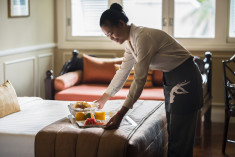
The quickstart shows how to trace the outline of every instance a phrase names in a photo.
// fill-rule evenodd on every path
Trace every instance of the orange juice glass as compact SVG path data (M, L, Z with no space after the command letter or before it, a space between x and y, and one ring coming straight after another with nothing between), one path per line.
M99 111L95 111L95 119L100 120L105 120L105 111L100 110L102 111L97 110Z

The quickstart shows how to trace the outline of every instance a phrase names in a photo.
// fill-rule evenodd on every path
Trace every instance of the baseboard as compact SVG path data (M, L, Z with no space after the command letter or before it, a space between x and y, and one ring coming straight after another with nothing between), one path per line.
M225 104L220 102L212 102L212 106L220 107L224 107Z
M225 114L225 110L224 105L218 104L217 105L213 104L212 106L212 110L211 117L212 122L219 123L224 123ZM231 117L230 119L230 123L235 123L235 117Z

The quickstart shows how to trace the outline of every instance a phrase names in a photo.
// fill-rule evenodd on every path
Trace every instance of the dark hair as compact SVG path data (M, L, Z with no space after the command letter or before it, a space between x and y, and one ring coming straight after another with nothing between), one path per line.
M125 14L121 5L117 3L113 3L110 7L110 8L103 12L100 19L100 26L107 24L107 22L111 22L109 23L116 26L118 25L120 20L124 21L126 24L129 20L128 18Z

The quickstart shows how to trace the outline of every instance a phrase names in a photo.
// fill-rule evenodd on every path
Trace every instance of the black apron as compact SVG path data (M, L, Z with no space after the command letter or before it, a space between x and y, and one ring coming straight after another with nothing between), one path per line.
M189 59L173 70L169 72L164 72L163 75L164 87L165 103L165 107L166 111L174 114L178 114L191 113L199 109L203 106L203 96L202 83L202 79L201 74L198 67L194 61L193 62L193 57L190 57Z

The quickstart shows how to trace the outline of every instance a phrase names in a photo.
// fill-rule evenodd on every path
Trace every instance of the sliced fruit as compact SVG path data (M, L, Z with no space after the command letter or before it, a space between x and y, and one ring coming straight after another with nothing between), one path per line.
M75 116L75 119L78 121L85 120L85 114L82 112L77 112Z
M89 112L90 113L86 113L85 118L85 119L90 118L91 118L91 113Z
M93 118L87 118L84 124L85 125L95 125L96 123L95 119Z
M91 115L90 119L91 118L95 119L94 115L91 111L90 113Z
M95 125L104 125L104 123L102 122L97 123L96 121Z

